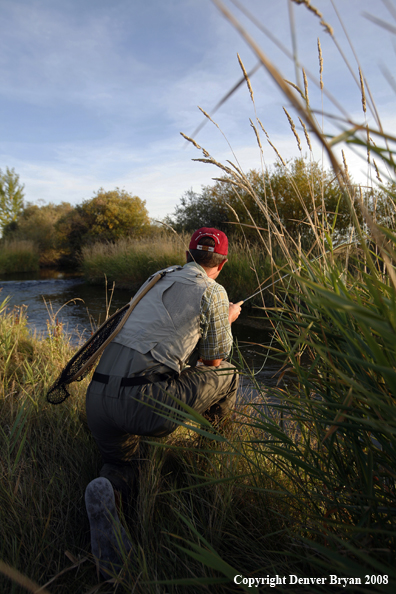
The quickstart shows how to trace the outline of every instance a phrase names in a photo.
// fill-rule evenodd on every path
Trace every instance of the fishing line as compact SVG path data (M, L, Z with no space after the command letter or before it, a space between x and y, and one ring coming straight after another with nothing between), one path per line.
M297 272L303 268L303 264L301 266L291 272L286 274L280 278L261 289L256 292L242 301L239 302L239 304L243 304L257 295L263 292L267 289L271 287L285 278ZM355 241L348 243L341 244L332 250L334 252L342 247L346 247L355 244L359 240L355 240ZM323 257L331 252L331 249L322 254L310 261L307 263L311 264Z

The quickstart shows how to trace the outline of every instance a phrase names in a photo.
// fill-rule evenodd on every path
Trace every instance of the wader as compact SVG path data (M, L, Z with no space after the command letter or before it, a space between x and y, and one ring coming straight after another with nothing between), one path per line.
M213 420L223 417L235 407L238 378L235 367L223 360L219 368L204 366L186 367L186 362L193 358L195 348L200 337L200 304L203 293L213 281L199 272L197 268L189 267L177 270L159 281L138 304L123 328L112 343L106 348L87 391L86 404L88 424L102 455L104 465L100 474L111 481L117 489L128 479L128 464L137 457L138 436L161 437L168 435L177 428L178 410L183 410L174 397L201 414L205 413Z

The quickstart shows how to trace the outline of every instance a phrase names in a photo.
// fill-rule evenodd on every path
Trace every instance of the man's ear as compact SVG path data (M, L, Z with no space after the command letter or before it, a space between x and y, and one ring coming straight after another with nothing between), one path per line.
M225 260L221 262L218 266L218 271L220 272L225 264L228 260L229 259L225 259Z

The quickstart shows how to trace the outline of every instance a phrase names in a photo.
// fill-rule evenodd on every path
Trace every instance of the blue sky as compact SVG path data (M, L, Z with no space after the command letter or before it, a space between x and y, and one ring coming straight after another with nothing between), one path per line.
M14 167L25 186L26 201L67 202L75 204L90 197L101 187L110 190L118 186L145 199L151 218L161 218L173 211L183 192L191 188L197 191L219 174L216 168L191 161L201 153L184 142L179 133L190 134L203 121L197 105L209 112L242 75L236 56L238 52L249 71L258 59L210 0L2 0L0 6L2 29L0 40L0 168ZM391 68L395 60L394 36L366 19L362 13L367 12L396 25L396 21L382 0L333 0L343 18L387 129L395 129L394 92L380 68ZM317 37L321 40L324 62L324 83L348 112L360 122L364 122L359 89L341 59L333 41L324 31L317 18L304 7L293 4L299 61L317 76L318 70ZM226 136L244 170L260 166L260 156L249 121L255 114L244 84L217 113L214 118ZM264 70L260 69L252 78L258 116L284 158L293 158L299 152L281 107L287 105ZM248 9L292 52L288 0L241 0ZM228 0L224 0L288 79L296 82L295 65ZM208 123L195 139L219 161L234 158L224 137L214 125ZM335 35L357 74L356 63L330 0L312 0L334 29ZM348 154L349 168L356 180L365 183L365 165L355 155ZM321 95L310 82L310 106L321 109ZM264 145L264 161L270 166L277 157L269 145ZM336 111L326 100L323 109ZM321 150L315 146L315 158L321 158Z

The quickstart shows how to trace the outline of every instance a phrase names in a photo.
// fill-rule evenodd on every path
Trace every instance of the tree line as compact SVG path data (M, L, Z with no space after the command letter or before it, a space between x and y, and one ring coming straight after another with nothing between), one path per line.
M253 241L257 238L257 228L264 231L276 227L285 237L300 241L303 249L309 250L315 240L314 226L325 232L329 232L338 241L346 240L350 234L352 223L348 204L332 171L323 169L317 162L296 158L285 167L278 163L264 173L253 169L247 173L243 184L235 184L233 176L227 176L211 185L204 186L199 194L190 189L181 198L173 215L166 219L177 231L191 231L201 226L215 226L226 232L237 234ZM362 189L350 180L350 191L356 203L363 203L363 208L356 208L360 224L364 224L362 210L366 210L379 224L394 228L394 203L395 187L392 183L372 189ZM274 226L269 226L269 219Z
M150 233L152 229L145 201L123 189L116 188L110 192L100 188L91 199L87 199L74 206L67 202L39 205L24 201L23 187L19 182L19 177L12 169L6 171L13 176L15 191L11 192L6 186L0 184L0 222L3 241L32 240L40 253L40 265L76 265L83 246L98 242L115 242L124 237L138 238Z
M264 173L252 169L246 174L244 183L236 185L231 175L210 185L203 186L201 192L188 191L184 193L172 214L165 218L165 223L178 231L191 232L202 226L217 227L232 235L254 242L258 237L257 228L261 232L271 232L269 221L285 236L299 241L303 249L309 249L313 244L315 235L311 222L329 232L339 241L347 239L351 229L351 219L347 203L332 172L324 170L317 162L296 158L285 167L278 163ZM39 205L24 201L24 188L14 170L7 168L4 173L0 169L0 223L3 241L31 239L39 249L42 264L75 264L83 246L97 242L115 242L124 237L138 238L155 234L166 228L151 223L144 200L120 188L108 192L101 188L91 197L74 206L69 203ZM354 191L355 199L363 202L365 209L381 224L394 228L393 185L375 189Z

